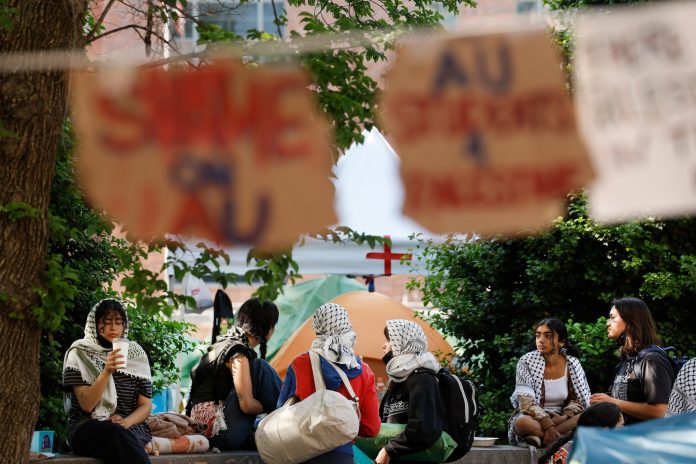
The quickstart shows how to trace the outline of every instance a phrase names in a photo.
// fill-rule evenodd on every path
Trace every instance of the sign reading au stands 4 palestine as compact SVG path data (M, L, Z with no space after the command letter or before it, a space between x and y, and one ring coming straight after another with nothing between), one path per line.
M598 171L597 181L590 188L590 212L597 221L610 223L640 217L681 215L696 212L696 30L694 26L696 3L683 2L675 4L663 4L605 11L601 14L581 17L577 23L577 43L575 55L576 85L578 119Z
M132 70L128 73L106 72L95 74L79 73L73 79L74 113L80 141L79 167L81 184L89 199L139 238L146 238L165 233L198 236L222 244L253 244L272 249L292 244L299 234L318 230L335 222L333 207L333 188L329 180L331 163L328 123L320 114L309 90L309 78L297 68L260 66L252 68L230 60L197 69L151 70Z
M466 232L487 235L495 234L514 235L550 226L555 218L562 214L568 192L583 186L592 178L592 167L577 133L573 107L566 92L558 54L551 42L549 30L535 29L522 31L476 36L418 40L403 44L394 66L388 76L382 103L383 119L390 139L402 160L401 171L406 192L405 213L435 233Z

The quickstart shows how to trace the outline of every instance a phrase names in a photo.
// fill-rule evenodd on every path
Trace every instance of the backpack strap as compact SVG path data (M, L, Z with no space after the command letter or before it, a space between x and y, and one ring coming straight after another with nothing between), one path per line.
M309 354L312 365L313 374L315 382L315 388L318 392L317 382L317 378L321 379L320 382L321 389L326 389L323 377L321 373L320 360L323 359L329 363L336 371L339 375L351 398L355 405L355 409L360 419L360 410L358 406L359 402L359 398L355 393L349 380L344 372L333 362L325 358L315 351L309 351Z

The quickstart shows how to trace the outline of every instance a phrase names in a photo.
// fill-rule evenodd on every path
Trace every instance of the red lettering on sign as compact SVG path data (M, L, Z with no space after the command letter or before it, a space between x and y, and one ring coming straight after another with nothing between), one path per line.
M555 166L539 168L521 166L508 168L479 168L466 173L454 172L433 174L421 171L403 173L410 205L415 210L425 210L437 207L442 208L479 208L512 207L516 204L548 199L555 199L572 190L575 186L574 181L579 169L575 164L566 163Z
M271 160L292 160L307 157L316 135L307 127L312 116L293 108L287 98L308 93L306 79L302 74L255 75L253 71L242 72L235 68L210 66L196 71L174 71L150 70L140 76L131 93L125 96L99 95L97 111L110 129L102 139L108 148L120 152L136 150L150 142L166 152L171 149L195 151L203 148L227 153L239 146L243 138L250 138L254 145L254 160L261 165Z
M392 120L399 122L392 128L399 143L412 142L425 137L438 135L442 136L455 137L476 132L493 135L507 135L514 132L571 132L575 130L575 121L572 106L567 96L560 91L540 91L526 94L482 97L467 95L414 95L404 94L392 96L385 104L386 111L392 114Z
M102 94L96 97L95 102L96 111L107 120L110 127L116 130L111 130L103 132L99 135L101 142L111 149L117 152L122 152L137 149L146 141L145 127L140 119L139 115L133 108L128 106L117 100ZM90 117L86 114L84 117Z

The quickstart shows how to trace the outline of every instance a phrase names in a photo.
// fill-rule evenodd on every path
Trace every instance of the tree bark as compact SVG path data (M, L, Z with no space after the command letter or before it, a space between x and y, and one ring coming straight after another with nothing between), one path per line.
M42 279L46 264L48 233L47 211L56 158L57 146L66 116L69 80L67 71L37 72L18 71L0 75L0 127L16 135L0 137L0 207L19 202L28 204L39 211L38 217L14 220L0 211L0 418L0 463L27 463L31 437L38 413L40 391L39 376L39 353L40 327L31 310L38 301L34 289L42 287ZM0 31L0 54L78 48L82 42L82 24L88 0L10 0L4 5L15 11L11 17L13 28L9 31Z

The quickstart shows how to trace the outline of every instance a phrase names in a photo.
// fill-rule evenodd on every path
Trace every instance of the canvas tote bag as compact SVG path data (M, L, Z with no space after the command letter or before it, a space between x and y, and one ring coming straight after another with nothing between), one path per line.
M309 351L315 387L315 392L304 400L293 404L295 398L291 398L280 408L266 416L259 424L255 436L257 448L264 462L268 464L300 463L325 453L356 438L359 430L359 419L358 398L344 372L333 364L353 400L348 399L340 393L326 389L320 366L320 357L318 353Z

